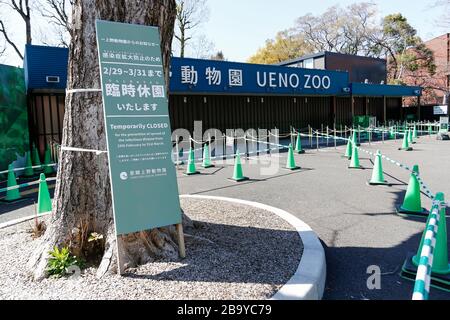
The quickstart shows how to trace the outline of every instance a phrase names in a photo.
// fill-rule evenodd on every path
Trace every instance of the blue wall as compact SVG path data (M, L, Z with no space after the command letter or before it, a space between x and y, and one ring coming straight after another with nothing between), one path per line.
M61 48L32 45L26 45L25 49L24 62L25 82L27 90L36 89L65 89L67 81L68 53L68 48ZM59 76L61 82L57 83L46 83L46 76Z
M357 83L349 83L349 73L345 72L296 68L221 61L180 58L173 57L171 63L170 94L232 94L291 95L320 96L345 96L352 95L373 97L382 96L392 97L417 96L422 94L420 87L380 85ZM25 79L27 90L38 89L65 89L67 80L68 49L43 46L27 45L25 51L24 65ZM60 76L59 84L46 83L46 76Z
M396 97L418 96L422 95L422 91L421 87L412 86L390 85L373 84L355 83L351 83L352 94L358 96L383 97L381 96Z
M300 95L349 95L343 90L349 85L348 72L342 72L305 69L253 64L208 60L172 58L170 89L170 93L200 93L227 94ZM216 78L208 79L208 75L215 72ZM231 74L238 77L231 81Z

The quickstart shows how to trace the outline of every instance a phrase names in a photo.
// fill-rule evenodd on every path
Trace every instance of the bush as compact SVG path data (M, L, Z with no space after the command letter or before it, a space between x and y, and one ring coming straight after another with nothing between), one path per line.
M50 256L47 267L47 271L50 276L54 276L58 278L68 274L68 268L75 266L82 268L82 262L75 256L71 255L68 247L64 247L60 250L56 245L53 250L49 252Z

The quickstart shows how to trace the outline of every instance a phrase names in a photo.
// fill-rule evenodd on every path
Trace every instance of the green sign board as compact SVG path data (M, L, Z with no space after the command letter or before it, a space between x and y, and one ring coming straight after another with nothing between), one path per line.
M450 132L449 131L449 117L440 117L440 119L439 132L444 133Z
M159 30L153 27L110 22L97 20L96 25L104 110L107 140L114 215L117 234L121 235L181 223L181 213L175 167L172 161L171 129L168 108L168 101L161 54Z

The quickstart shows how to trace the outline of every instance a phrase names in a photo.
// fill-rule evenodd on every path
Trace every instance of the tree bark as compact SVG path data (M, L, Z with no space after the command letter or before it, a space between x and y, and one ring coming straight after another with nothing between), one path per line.
M107 154L97 156L93 153L61 151L51 222L38 248L30 259L28 265L35 280L45 277L49 251L55 246L69 246L74 255L88 257L92 250L87 243L87 238L92 231L104 235L104 242L99 245L103 255L98 272L100 276L109 271L115 271L116 263L116 241L114 228ZM175 0L77 0L73 7L72 20L73 32L70 48L68 72L68 89L101 88L95 29L95 19L146 25L160 26L161 44L166 81L168 84L171 46L173 36L176 7ZM101 93L74 93L66 95L66 108L65 112L62 145L95 150L106 150L107 146L106 141ZM123 238L125 253L125 265L131 267L149 262L160 257L176 257L177 248L175 228L170 227L129 235ZM189 223L184 216L184 223Z

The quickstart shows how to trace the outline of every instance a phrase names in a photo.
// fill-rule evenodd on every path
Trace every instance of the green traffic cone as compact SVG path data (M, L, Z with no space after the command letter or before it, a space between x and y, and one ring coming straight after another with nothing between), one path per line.
M39 153L37 148L33 145L32 152L32 160L33 166L41 166L41 163ZM38 170L40 170L39 168Z
M360 146L360 145L357 140L357 134L355 130L353 130L352 143L353 141L354 145L359 146Z
M374 166L371 179L369 182L370 185L386 185L388 184L386 180L384 179L384 175L382 165L382 156L380 150L377 150Z
M359 160L358 147L354 144L352 142L353 147L352 148L352 155L351 162L349 168L350 169L361 169L360 163Z
M439 213L440 219L438 225L438 233L437 231L435 246L433 252L433 260L428 262L432 264L430 282L430 286L450 292L450 267L448 259L447 234L446 219L446 211L445 206L439 209ZM401 276L409 280L415 281L422 252L425 241L430 241L425 239L426 235L429 231L429 223L431 219L431 214L430 214L426 225L427 227L423 233L417 254L414 256L409 254L402 268ZM441 193L437 193L435 200L440 202L444 202L444 195Z
M418 139L418 133L416 125L414 125L413 130L413 139Z
M44 158L44 169L43 173L47 175L49 175L53 173L54 171L52 166L48 166L51 164L51 153L49 148L46 148Z
M243 175L242 165L241 163L239 151L237 150L236 154L234 170L233 177L230 179L238 182L239 182L247 180L249 179Z
M392 127L389 132L389 139L393 140L394 138L395 140L395 135L394 130Z
M299 154L301 154L305 153L305 150L302 149L302 146L300 133L297 134L296 145L295 152Z
M408 139L409 141L408 135L409 137L408 133L404 133L404 139L403 137L402 147L398 149L400 150L407 151L411 151L413 150L412 147L409 146L409 144Z
M210 168L215 166L211 163L211 161L209 149L209 144L205 144L204 146L203 153L203 158L202 167L205 168Z
M413 133L410 129L408 132L409 136L409 141L410 145L413 144L417 143L414 141Z
M40 176L38 200L37 209L38 216L39 215L40 215L51 212L52 210L52 204L49 191L48 188L45 175L42 172Z
M195 161L195 156L194 151L191 147L189 154L188 163L187 168L186 175L193 175L198 174L200 173L196 170Z
M423 217L424 216L428 216L428 211L422 208L421 201L421 192L420 185L416 176L414 173L411 173L410 179L403 203L400 207L397 207L397 213L407 215L419 216ZM419 169L418 165L413 166L413 171L419 175Z
M440 207L440 217L438 230L436 238L436 243L433 260L432 273L450 275L450 267L448 257L447 235L446 214L446 206ZM444 196L442 193L442 203L444 200Z
M32 164L30 151L28 151L27 153L26 151L25 169L23 173L24 178L25 177L29 177L34 176L34 171L32 167Z
M289 146L287 161L286 168L287 169L292 170L296 170L300 169L295 163L294 153L293 148L291 143Z
M7 186L8 188L17 186L16 176L15 176L13 163L8 166L8 173ZM4 199L5 201L10 202L15 201L21 198L19 188L16 188L11 190L7 190L6 195Z
M344 157L348 158L350 160L352 156L352 142L349 138L346 149L346 153L345 153Z
M447 240L446 212L445 208L440 208L439 213L440 217L438 229L438 233L436 237L436 242L435 249L433 253L433 260L432 273L445 274L450 274L450 268L448 259ZM413 264L417 267L419 264L423 246L425 240L425 236L428 230L426 228L421 239L417 254L412 259ZM443 193L437 193L435 200L440 202L444 202L444 197ZM426 226L428 226L431 218L429 214Z

